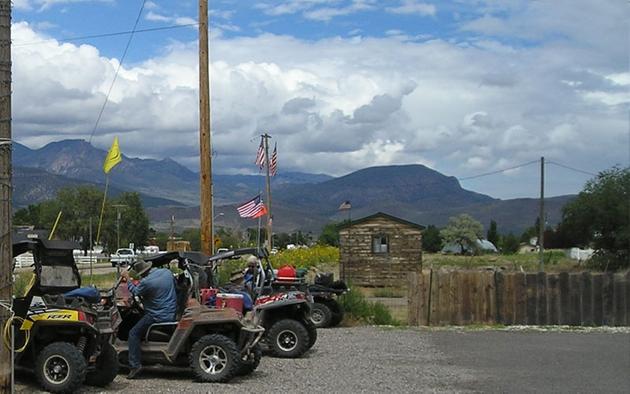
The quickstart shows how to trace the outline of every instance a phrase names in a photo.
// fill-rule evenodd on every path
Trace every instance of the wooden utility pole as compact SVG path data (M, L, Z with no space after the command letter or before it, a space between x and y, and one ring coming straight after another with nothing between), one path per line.
M10 311L5 308L12 303L12 256L11 227L12 172L11 157L12 138L11 133L11 0L0 0L0 303L0 328L4 328L6 322L10 316ZM12 355L10 350L0 343L0 393L8 393L12 391Z
M540 190L540 202L539 225L539 233L538 237L539 249L539 271L542 272L544 271L544 238L545 224L544 201L544 157L541 157L541 174L540 181L541 179Z
M271 204L272 200L271 196L270 177L270 168L269 147L268 140L272 137L266 133L262 135L264 141L266 174L266 181L267 203L268 216L267 229L267 243L269 251L273 248L272 239L273 239L272 228L272 215Z
M200 130L199 134L200 140L200 209L201 223L200 227L201 237L201 251L205 254L212 255L214 242L211 238L213 223L212 211L213 195L212 170L210 116L209 62L208 27L208 0L199 0L199 100Z

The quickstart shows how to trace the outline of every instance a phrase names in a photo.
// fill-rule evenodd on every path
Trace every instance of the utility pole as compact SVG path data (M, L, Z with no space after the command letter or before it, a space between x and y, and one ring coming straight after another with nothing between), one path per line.
M11 222L12 177L11 154L12 143L11 126L11 0L0 0L0 327L4 328L6 322L10 316L10 312L7 308L12 304L12 261ZM13 388L12 359L12 353L5 345L0 345L0 393L11 393Z
M541 174L540 181L541 179L540 190L540 202L539 225L539 233L538 237L539 249L539 271L542 272L544 271L544 233L545 229L544 198L544 169L545 163L544 157L541 157Z
M213 248L213 241L211 237L213 230L212 206L213 202L212 164L211 147L210 112L209 69L208 21L208 0L199 0L199 79L200 131L200 222L200 228L201 248L203 253L211 256Z
M269 148L268 139L272 138L269 134L265 133L262 137L264 141L266 174L266 181L267 203L268 214L267 231L267 237L268 249L270 252L273 247L272 244L272 215L271 204L272 200L271 196L270 179L270 169Z
M124 208L128 206L124 204L115 204L111 206L116 208L117 218L116 224L117 230L117 249L120 249L120 225L121 215L120 208Z

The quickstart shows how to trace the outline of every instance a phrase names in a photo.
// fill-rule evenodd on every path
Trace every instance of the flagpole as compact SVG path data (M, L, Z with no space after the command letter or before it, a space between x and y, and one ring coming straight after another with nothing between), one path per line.
M261 216L259 216L258 219L257 236L257 250L260 250L260 242L261 224Z
M270 177L270 167L269 152L268 139L272 137L266 133L262 135L264 141L266 172L267 206L268 213L267 232L267 244L270 252L273 247L272 242L272 215L271 204L272 200L271 196Z
M103 217L103 216L108 188L109 180L109 174L107 174L106 177L106 181L103 199L102 204L99 221L97 230L96 243L98 246L100 239L100 234Z

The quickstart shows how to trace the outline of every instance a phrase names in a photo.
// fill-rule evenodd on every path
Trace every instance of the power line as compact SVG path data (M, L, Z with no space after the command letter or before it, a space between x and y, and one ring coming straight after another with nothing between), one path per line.
M512 170L530 165L539 162L538 160L534 160L529 162L498 170L480 174L472 176L462 178L458 178L459 181L461 181L473 179L496 174Z
M575 168L559 163L552 161L548 161L545 163L550 164L551 164L576 172L592 176L597 176L597 174L582 170Z
M99 113L93 129L90 135L89 142L90 144L100 122L101 118L106 106L114 85L116 81L125 58L127 54L129 48L142 14L143 10L145 6L146 0L143 0L141 7L139 11L135 22L132 30L121 58L117 68L113 79Z
M199 23L190 23L188 24L181 24L162 27L150 28L137 30L106 33L90 35L71 37L57 39L53 38L44 40L31 42L12 44L13 47L17 47L35 45L46 43L51 41L66 42L78 41L83 40L95 38L111 37L115 36L128 35L138 33L150 32L168 30L177 29L179 28L197 26Z

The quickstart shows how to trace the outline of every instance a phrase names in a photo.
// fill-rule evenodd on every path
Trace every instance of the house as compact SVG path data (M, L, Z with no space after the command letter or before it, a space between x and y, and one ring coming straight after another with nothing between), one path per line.
M340 227L340 274L346 281L355 286L384 287L405 286L409 272L420 272L422 264L422 236L423 226L384 213L380 212L373 215L352 221Z

